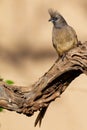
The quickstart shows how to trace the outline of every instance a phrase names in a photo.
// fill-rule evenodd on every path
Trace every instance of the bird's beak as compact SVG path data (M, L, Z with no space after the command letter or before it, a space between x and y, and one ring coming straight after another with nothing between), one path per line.
M51 18L47 21L51 22L52 18Z
M55 19L51 18L47 21L52 22L54 22L54 20Z

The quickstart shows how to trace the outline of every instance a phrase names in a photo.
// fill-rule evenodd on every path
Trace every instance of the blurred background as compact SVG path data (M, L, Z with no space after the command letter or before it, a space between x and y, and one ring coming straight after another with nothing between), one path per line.
M50 68L57 58L57 55L52 45L51 36L52 38L52 24L48 22L49 17L48 10L50 8L57 10L62 14L68 23L70 25L76 30L79 40L83 42L87 40L87 28L86 30L87 22L87 0L42 0L44 1L38 0L1 0L0 3L0 76L5 79L9 79L14 81L16 85L24 85L28 86L34 83L40 77ZM50 105L46 114L43 120L40 130L48 130L46 129L54 130L52 129L59 130L57 129L64 130L87 130L87 100L86 102L87 96L87 77L83 74L75 79L70 85L64 93L62 94L61 98L57 99ZM30 129L31 130L38 130L39 127L34 128L34 121L38 113L37 111L32 117L27 117L21 114L21 115L14 112L10 112L5 110L0 113L0 130L24 130L26 127L26 130Z

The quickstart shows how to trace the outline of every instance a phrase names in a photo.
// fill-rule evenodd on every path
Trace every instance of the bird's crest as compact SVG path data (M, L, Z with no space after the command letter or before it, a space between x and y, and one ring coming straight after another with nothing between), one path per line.
M57 11L51 8L49 9L48 10L48 11L51 17L55 17L61 14Z

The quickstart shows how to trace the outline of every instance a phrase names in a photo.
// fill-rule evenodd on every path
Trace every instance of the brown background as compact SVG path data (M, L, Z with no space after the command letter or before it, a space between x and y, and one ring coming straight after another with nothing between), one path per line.
M48 22L49 17L48 12L48 8L53 8L57 10L64 16L67 21L76 31L78 35L79 40L83 42L87 40L87 0L42 0L44 1L38 0L1 0L0 3L0 75L5 79L10 79L14 81L18 85L29 85L33 83L49 69L56 59L57 55L55 51L52 46L51 38L52 24ZM70 85L60 98L55 100L49 107L42 124L40 130L59 130L57 129L64 130L87 130L87 84L87 78L85 75L81 75L81 76L75 79ZM38 130L38 127L34 128L33 124L38 112L33 116L29 118L24 115L15 113L16 112L10 112L5 110L0 113L0 130Z

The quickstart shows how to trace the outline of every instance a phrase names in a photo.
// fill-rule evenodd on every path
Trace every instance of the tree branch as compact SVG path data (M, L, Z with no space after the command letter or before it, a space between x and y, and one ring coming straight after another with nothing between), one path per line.
M9 85L5 83L5 82L1 80L0 83L0 106L8 110L15 111L19 113L22 113L28 116L32 116L34 113L34 112L38 110L41 111L44 109L44 112L42 115L42 117L38 117L40 116L39 114L36 120L35 125L39 122L40 124L46 110L43 108L47 108L51 102L61 95L72 81L78 76L83 73L87 74L87 42L86 42L82 44L80 44L75 48L69 51L63 61L62 58L58 59L50 69L34 84L28 87L24 87L13 85Z

